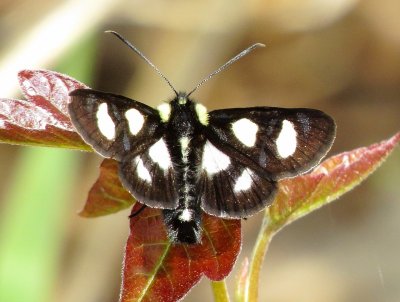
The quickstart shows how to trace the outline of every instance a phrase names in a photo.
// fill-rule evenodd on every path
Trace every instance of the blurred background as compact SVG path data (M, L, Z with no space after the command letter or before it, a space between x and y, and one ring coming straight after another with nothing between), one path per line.
M2 0L0 4L0 97L21 98L17 81L17 71L29 68L48 69L68 74L96 89L121 94L153 106L173 96L171 90L155 72L119 41L103 31L109 29L118 31L131 41L151 59L179 90L190 90L205 76L241 50L255 42L265 43L267 47L256 51L239 61L204 85L194 96L210 109L240 106L310 107L323 110L335 118L338 126L337 138L330 155L383 140L400 130L400 2L396 0L278 0L205 0L201 1L173 0L103 0L89 1L67 0L62 1ZM128 234L128 211L96 219L81 218L76 214L83 206L87 193L98 174L99 156L75 151L4 145L0 146L0 302L50 301L65 302L79 301L98 302L117 301L124 245ZM400 152L399 147L379 170L360 186L337 201L290 225L275 237L267 254L260 283L260 301L322 301L329 302L366 301L398 301L400 294ZM243 222L244 246L235 269L228 279L231 294L236 272L244 258L250 255L261 219L259 215ZM203 281L186 296L185 301L212 301L211 290L207 279Z

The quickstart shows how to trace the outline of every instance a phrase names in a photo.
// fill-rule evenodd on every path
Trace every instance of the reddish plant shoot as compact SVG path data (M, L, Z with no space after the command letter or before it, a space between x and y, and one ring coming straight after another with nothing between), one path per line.
M202 244L190 246L184 245L172 245L168 240L163 224L160 210L147 208L130 220L130 233L126 247L123 268L123 279L121 289L121 302L136 301L175 301L181 299L204 276L212 280L222 280L230 273L241 249L241 220L227 220L203 214L203 224L204 232ZM67 111L70 91L87 86L67 76L54 72L42 70L22 70L18 76L19 82L26 100L0 99L0 142L13 144L47 146L93 151L84 143L71 124ZM400 132L391 138L380 143L340 154L326 160L309 174L280 181L278 194L272 206L265 211L265 219L259 238L260 243L265 233L272 235L290 222L307 214L342 195L358 184L374 171L393 150L400 140ZM116 161L105 159L101 164L99 177L89 192L86 203L80 215L90 217L106 215L133 206L133 213L141 207L122 186L118 177ZM238 280L236 295L239 300L249 297L249 290L257 292L258 272L268 244L262 250L262 245L258 244L250 264L245 264Z

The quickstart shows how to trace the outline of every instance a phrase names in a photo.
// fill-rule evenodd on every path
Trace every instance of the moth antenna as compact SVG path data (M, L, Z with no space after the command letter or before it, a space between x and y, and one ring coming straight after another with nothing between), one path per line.
M112 30L108 30L104 32L106 33L110 33L114 35L118 38L132 50L137 54L149 65L158 73L158 75L162 77L178 97L178 93L175 89L171 83L166 77L141 51L121 35L119 33Z
M217 69L202 80L198 83L196 87L187 94L187 96L189 96L193 93L201 86L210 79L214 76L222 71L238 60L252 51L257 48L261 47L265 47L265 45L261 43L255 43L242 51Z

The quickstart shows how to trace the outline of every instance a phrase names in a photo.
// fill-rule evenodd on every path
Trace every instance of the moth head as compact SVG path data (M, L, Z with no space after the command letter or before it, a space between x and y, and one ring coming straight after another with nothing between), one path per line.
M187 104L188 102L188 98L186 94L184 93L179 93L177 99L177 101L178 105L182 106Z

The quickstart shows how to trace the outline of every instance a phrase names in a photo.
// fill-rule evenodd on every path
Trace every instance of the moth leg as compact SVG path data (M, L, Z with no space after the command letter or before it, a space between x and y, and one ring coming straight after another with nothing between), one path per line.
M144 204L143 204L140 209L133 213L132 213L128 216L130 220L131 219L135 217L141 213L147 206Z

